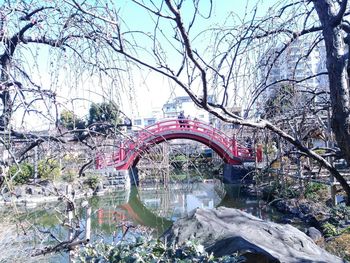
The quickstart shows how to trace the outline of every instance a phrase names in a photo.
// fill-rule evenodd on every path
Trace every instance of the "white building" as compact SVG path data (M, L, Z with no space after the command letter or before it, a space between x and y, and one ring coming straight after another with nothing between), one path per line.
M163 114L161 110L162 109L153 109L151 114L148 116L137 116L132 118L132 129L135 130L139 130L151 125L155 123L159 120L163 118Z
M307 39L299 39L292 42L289 47L287 47L280 55L281 47L271 49L265 54L260 63L260 79L265 82L266 89L263 101L270 97L274 96L282 86L290 86L294 88L294 90L301 92L301 103L311 96L311 92L328 91L328 79L327 74L316 76L322 72L326 72L326 65L325 61L326 57L325 47L323 41L315 45L314 42ZM315 97L314 102L325 102L326 96L320 95L322 96ZM315 76L317 77L310 78L310 76Z
M181 97L177 97L163 105L162 112L163 110L163 117L166 118L177 118L181 111L185 112L184 113L185 117L189 117L191 119L197 119L204 122L209 123L213 123L214 117L206 111L196 106L193 102L189 96L179 96ZM208 100L209 102L213 102L214 97L209 95Z
M326 49L323 41L317 43L314 39L302 38L292 42L289 47L280 54L282 47L274 48L265 54L260 63L260 80L265 82L263 95L260 99L260 103L257 115L266 118L287 119L289 114L297 121L303 122L303 127L315 127L316 123L314 117L314 112L308 110L313 109L317 109L316 113L319 119L323 120L325 126L327 126L327 111L323 110L329 103L329 83L327 74L321 74L327 72L326 65ZM313 144L319 146L324 144L324 140L318 140L317 138L311 137ZM283 115L279 114L283 112Z
M206 111L196 106L193 102L189 96L179 96L168 102L163 105L162 109L154 109L150 115L146 116L136 116L132 118L132 122L133 130L138 130L144 128L157 122L161 120L168 119L172 119L177 118L181 111L183 111L185 116L191 119L197 119L197 120L216 125L217 123L216 119L210 114ZM209 95L208 100L209 102L213 102L214 97Z

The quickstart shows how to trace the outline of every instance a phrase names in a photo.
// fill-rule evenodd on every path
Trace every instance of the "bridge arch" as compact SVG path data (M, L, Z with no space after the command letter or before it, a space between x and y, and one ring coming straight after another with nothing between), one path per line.
M131 139L121 142L119 152L113 156L112 161L113 164L117 170L126 170L136 165L144 153L146 151L155 145L169 140L178 139L187 139L196 141L204 144L215 151L223 160L225 163L232 164L241 164L245 161L252 161L254 159L250 150L237 144L236 140L232 139L220 130L215 128L208 124L197 120L184 120L172 119L155 123L138 132Z
M224 145L212 141L206 136L195 134L193 134L190 132L183 131L175 133L169 132L164 132L163 134L159 134L159 137L154 138L150 140L145 141L145 146L141 148L141 153L134 155L130 161L132 163L132 167L136 166L138 162L142 157L142 153L146 151L153 146L164 142L173 140L178 139L184 139L189 140L196 141L203 144L207 146L217 153L221 157L225 163L236 164L240 164L243 162L238 158L233 157L235 156L230 156L229 152L225 151Z

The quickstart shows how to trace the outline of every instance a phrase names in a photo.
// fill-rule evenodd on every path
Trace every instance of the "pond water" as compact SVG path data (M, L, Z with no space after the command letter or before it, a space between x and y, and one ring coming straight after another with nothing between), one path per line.
M240 186L236 185L225 185L220 181L216 179L202 182L190 183L175 183L171 184L166 187L151 184L111 193L104 196L90 198L90 204L92 207L92 220L91 224L93 241L102 239L107 242L112 242L120 240L125 229L125 224L146 227L153 230L153 235L158 236L171 226L172 222L187 215L197 208L212 208L220 206L231 207L240 209L266 220L273 220L276 215L274 211L267 207L264 202L243 195L240 190ZM66 239L68 234L66 229L61 227L62 223L59 219L63 216L57 211L64 211L64 203L34 209L36 210L26 212L25 219L39 229L43 231L49 231L62 240ZM50 258L50 262L67 262L67 255L55 255ZM48 240L43 240L37 238L29 243L32 245L43 242L47 245L55 243ZM85 213L82 208L81 214L82 222L81 220L82 227L85 223L84 219Z
M240 191L240 186L236 185L225 185L218 180L211 180L206 182L196 183L171 184L166 188L161 186L145 185L140 188L133 187L127 192L118 192L102 197L95 197L91 199L93 211L92 224L95 233L99 232L106 238L118 238L116 235L120 234L116 229L121 223L127 221L128 224L144 226L153 229L156 236L161 235L176 220L189 214L196 208L214 208L220 206L236 208L240 209L266 220L272 220L277 215L271 208L267 208L264 202L243 195Z

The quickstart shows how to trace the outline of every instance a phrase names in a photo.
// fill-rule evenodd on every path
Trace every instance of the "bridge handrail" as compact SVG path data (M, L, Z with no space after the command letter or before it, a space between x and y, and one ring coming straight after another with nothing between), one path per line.
M189 132L194 131L210 138L215 142L219 142L228 152L233 154L238 157L242 157L246 159L253 159L254 157L251 150L237 143L234 139L229 137L223 132L207 123L198 120L184 119L168 119L153 124L146 127L142 130L138 132L137 136L131 139L129 138L121 142L119 154L108 157L102 157L101 164L108 165L114 163L126 161L128 155L133 152L137 151L141 151L147 148L147 140L155 136L159 136L159 132L174 131L184 131Z
M188 119L169 119L171 120L166 120L155 123L146 127L141 131L139 133L136 138L136 141L144 142L147 139L153 136L158 132L162 131L175 130L188 131L195 130L200 133L208 135L213 138L223 143L226 148L231 151L233 150L232 139L220 130L215 128L209 124L201 121ZM130 146L134 144L135 140L127 140L125 146ZM130 150L134 150L128 147L126 147Z
M184 128L186 129L186 126L190 126L190 129L194 127L195 128L202 128L207 131L212 132L210 133L214 135L216 134L223 138L224 138L228 141L231 141L231 138L221 131L222 130L217 129L209 124L198 120L184 119L183 118L183 123L180 123L180 120L176 119L171 119L173 120L165 120L149 126L144 129L149 130L153 130L152 126L158 128L162 126L172 126L170 125L165 125L163 124L170 123L174 123L174 122L179 126L183 125L185 126Z

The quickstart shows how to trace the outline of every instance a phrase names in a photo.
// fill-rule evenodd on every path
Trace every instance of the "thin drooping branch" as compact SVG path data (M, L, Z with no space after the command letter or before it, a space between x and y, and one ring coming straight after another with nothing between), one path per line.
M346 192L350 194L350 188L346 181L332 165L327 160L306 147L303 143L293 136L292 136L285 131L272 124L271 122L264 120L257 122L241 119L234 118L232 117L228 118L224 115L229 111L222 111L223 107L215 108L218 104L208 105L206 98L208 94L207 85L207 72L198 62L198 61L194 56L193 48L189 39L188 33L185 28L180 11L176 9L170 0L166 0L166 3L171 13L175 16L174 20L176 24L176 28L180 33L185 50L188 57L194 65L196 69L198 69L201 80L203 99L197 99L197 96L179 79L170 74L164 72L157 69L154 70L169 77L173 80L187 92L190 97L194 99L195 104L196 104L224 121L237 124L262 129L267 129L278 135L285 140L293 145L303 153L317 161L322 166L329 170L340 183ZM291 38L281 51L280 54L284 52L291 42L297 39L301 36L321 31L324 27L320 26L313 26L313 27L296 32L289 31ZM154 67L138 58L127 55L136 62L150 68L154 68ZM269 31L271 32L266 32L262 35L256 34L258 35L252 36L256 39L264 38L278 32L276 31ZM277 80L274 84L284 81L298 83L303 80L287 79ZM325 72L323 73L318 73L314 76L309 76L303 79L304 81L313 77L328 74ZM230 70L228 74L232 74ZM275 63L277 59L276 57L274 63Z
M165 0L166 3L169 9L175 16L175 20L177 27L181 34L183 42L183 44L186 50L186 54L198 69L200 71L203 88L202 90L203 94L200 104L205 105L207 105L208 101L207 100L208 94L207 81L206 72L203 68L194 57L192 49L191 44L186 31L180 14L178 10L175 9L170 0Z

